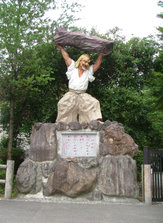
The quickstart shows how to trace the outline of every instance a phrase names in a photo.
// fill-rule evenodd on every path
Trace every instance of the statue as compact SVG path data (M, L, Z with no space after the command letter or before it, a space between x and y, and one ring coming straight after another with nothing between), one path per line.
M67 122L65 123L73 122L88 123L92 120L97 120L102 123L102 116L100 108L100 104L98 100L87 93L86 92L88 87L88 83L94 81L95 77L93 75L100 67L102 61L102 57L109 54L99 53L95 63L93 65L89 65L90 61L89 55L85 54L81 55L76 62L72 59L69 56L65 49L61 45L57 44L56 46L60 51L65 61L67 68L66 75L69 81L68 88L69 86L69 91L62 97L58 103L58 114L56 122Z
M61 52L67 66L67 70L66 74L69 81L68 88L69 86L69 91L64 95L58 103L58 114L56 122L66 122L66 123L79 121L81 123L88 123L93 120L97 120L102 123L102 117L99 100L86 93L88 87L88 83L94 81L95 77L94 78L94 73L98 70L101 64L103 56L107 55L112 52L113 48L113 42L96 36L88 36L79 32L69 32L63 28L57 27L55 33L55 35L53 40L56 45ZM89 66L90 58L88 54L81 55L76 62L70 58L68 54L64 48L64 46L72 46L86 51L87 52L95 52L99 54L96 61L93 65Z

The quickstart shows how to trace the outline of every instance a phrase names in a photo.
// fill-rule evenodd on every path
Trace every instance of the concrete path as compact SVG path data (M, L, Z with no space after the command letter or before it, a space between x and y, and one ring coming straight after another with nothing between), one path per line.
M0 223L57 223L163 223L163 203L158 204L154 204L151 206L146 206L145 204L138 201L130 201L102 202L68 202L64 201L58 202L58 201L34 200L13 199L11 200L0 200Z

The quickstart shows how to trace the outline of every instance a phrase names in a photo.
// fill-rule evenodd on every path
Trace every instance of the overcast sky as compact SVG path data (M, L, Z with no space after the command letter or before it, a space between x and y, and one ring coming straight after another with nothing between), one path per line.
M157 4L159 0L78 0L79 4L81 2L86 7L78 14L82 19L75 24L80 27L86 27L88 30L92 27L96 28L98 32L103 33L117 26L122 30L122 34L128 38L135 36L142 38L147 36L151 34L155 35L157 32L156 28L160 25L163 26L162 19L158 18L157 15L162 12L162 7L159 7ZM71 2L74 0L67 0Z

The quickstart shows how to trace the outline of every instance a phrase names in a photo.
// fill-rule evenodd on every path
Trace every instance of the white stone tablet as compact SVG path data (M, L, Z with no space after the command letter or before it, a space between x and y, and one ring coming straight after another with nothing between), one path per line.
M99 147L99 133L97 132L83 132L73 131L69 132L63 131L65 132L59 131L57 133L58 149L58 154L63 158L72 157L70 158L77 157L95 157L98 155Z

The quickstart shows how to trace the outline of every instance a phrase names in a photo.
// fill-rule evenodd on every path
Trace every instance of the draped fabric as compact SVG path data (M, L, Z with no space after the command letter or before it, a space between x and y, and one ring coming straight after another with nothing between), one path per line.
M89 123L92 120L102 119L102 116L100 108L100 104L98 100L90 95L82 91L79 91L71 90L65 94L58 103L58 116L56 122L66 122L66 123L79 121L80 123L85 122ZM79 119L78 121L78 117L79 115Z

